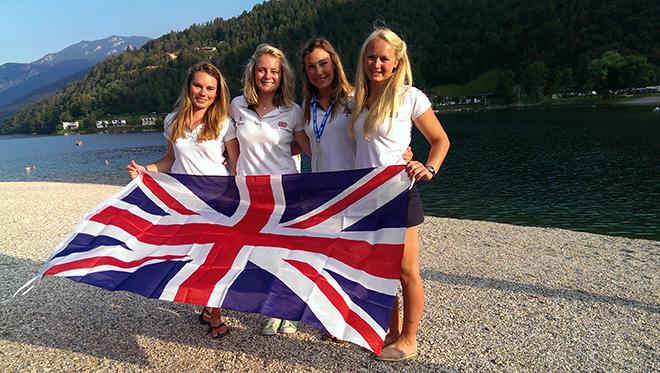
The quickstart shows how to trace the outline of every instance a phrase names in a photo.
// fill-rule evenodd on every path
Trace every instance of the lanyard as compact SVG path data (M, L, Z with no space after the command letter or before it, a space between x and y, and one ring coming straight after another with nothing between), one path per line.
M315 94L312 98L312 107L313 129L317 143L320 143L320 139L326 125L335 103L335 100L332 101L322 120L321 124L319 129L317 121L317 98Z

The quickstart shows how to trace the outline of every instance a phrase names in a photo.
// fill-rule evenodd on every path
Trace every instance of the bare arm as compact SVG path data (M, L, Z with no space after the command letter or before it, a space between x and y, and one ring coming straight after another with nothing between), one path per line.
M424 136L431 146L427 160L424 164L418 161L409 161L406 166L409 176L417 180L429 180L433 177L432 173L427 170L426 165L432 166L437 172L442 164L448 152L450 146L450 142L447 135L431 108L430 108L416 119L413 122L418 129Z
M127 166L128 172L131 178L134 178L138 176L140 172L148 171L163 172L169 172L174 161L174 151L171 142L167 141L167 150L165 155L161 158L154 162L144 165L139 164L132 160L130 164Z
M237 172L237 163L240 152L239 141L235 138L225 142L225 147L230 165L231 166L230 175L234 176Z
M295 141L302 150L303 151L309 156L311 156L310 140L307 136L304 131L295 131L294 134L294 139Z
M292 156L299 155L302 151L302 150L296 141L293 141L291 144L291 154Z

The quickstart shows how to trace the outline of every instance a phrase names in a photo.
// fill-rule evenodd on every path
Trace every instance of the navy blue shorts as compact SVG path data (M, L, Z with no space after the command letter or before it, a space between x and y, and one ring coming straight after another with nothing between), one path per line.
M424 212L421 198L416 186L412 186L414 187L409 191L408 196L408 204L407 223L407 227L411 227L419 225L424 221Z

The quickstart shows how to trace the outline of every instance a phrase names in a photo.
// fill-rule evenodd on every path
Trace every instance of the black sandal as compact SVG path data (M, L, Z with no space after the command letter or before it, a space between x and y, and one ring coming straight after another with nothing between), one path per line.
M207 321L206 317L207 318L211 319L211 312L205 307L203 307L202 312L199 314L198 319L199 322L204 325L210 326L210 321Z
M226 328L224 332L216 334L215 336L211 336L212 339L219 339L224 337L230 334L230 328L223 322L222 321L219 325L214 327L209 325L209 329L207 333L207 334L211 334L213 331L217 331L217 329L222 328Z

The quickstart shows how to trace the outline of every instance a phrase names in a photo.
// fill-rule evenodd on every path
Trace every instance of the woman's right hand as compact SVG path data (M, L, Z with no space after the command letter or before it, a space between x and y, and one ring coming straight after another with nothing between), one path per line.
M136 178L140 173L147 171L146 167L142 165L138 164L133 160L131 160L131 162L127 167L129 175L132 179Z

